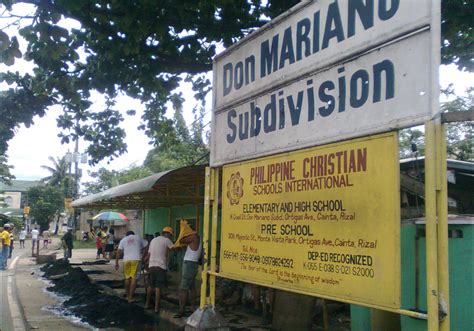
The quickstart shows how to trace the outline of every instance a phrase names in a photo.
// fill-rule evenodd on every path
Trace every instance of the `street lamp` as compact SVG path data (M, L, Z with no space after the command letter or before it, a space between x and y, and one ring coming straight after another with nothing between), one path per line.
M65 161L68 166L69 170L69 178L71 178L72 164L74 163L75 167L74 174L74 180L72 185L70 185L68 191L69 197L73 199L78 198L79 194L79 179L83 173L79 167L79 163L83 164L87 163L87 153L78 153L78 140L76 140L75 150L72 154L69 150L65 156ZM71 218L73 219L69 218L68 226L75 228L77 215L75 210Z
M68 151L65 156L65 161L69 168L69 175L71 178L72 166L73 162L75 166L74 175L73 179L74 177L73 190L70 186L70 196L77 199L79 190L79 179L82 175L82 169L80 169L78 164L80 163L84 164L87 163L87 153L79 153L78 151L72 152ZM77 150L77 145L76 148Z

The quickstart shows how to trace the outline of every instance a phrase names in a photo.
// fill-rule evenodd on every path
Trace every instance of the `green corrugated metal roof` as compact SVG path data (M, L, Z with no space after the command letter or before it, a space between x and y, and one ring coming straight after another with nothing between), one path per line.
M23 216L23 212L22 209L8 208L0 208L0 214L6 215L6 216L10 217L14 216L15 217L21 217Z
M455 160L451 159L447 159L447 166L448 170L458 170L465 171L469 173L474 173L474 162ZM418 165L422 168L424 168L424 163L425 157L421 156L417 158L409 158L400 160L400 166L402 170L413 165L414 163L418 163Z
M160 207L190 204L202 203L204 198L204 165L197 165L166 171L141 179L114 187L96 194L90 195L76 200L72 203L72 207L77 208L93 208L97 209L110 208L139 209L150 209Z
M0 182L0 192L4 191L13 192L25 192L29 190L29 188L36 186L41 185L40 181L19 180L12 180L12 185L8 185L4 183Z

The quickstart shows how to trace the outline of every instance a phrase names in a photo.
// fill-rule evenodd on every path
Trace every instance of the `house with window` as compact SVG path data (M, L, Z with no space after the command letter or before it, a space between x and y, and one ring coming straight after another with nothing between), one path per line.
M14 217L23 218L23 208L28 206L28 191L30 188L42 184L38 181L20 180L12 180L10 185L5 183L0 183L0 215L3 215L7 217Z

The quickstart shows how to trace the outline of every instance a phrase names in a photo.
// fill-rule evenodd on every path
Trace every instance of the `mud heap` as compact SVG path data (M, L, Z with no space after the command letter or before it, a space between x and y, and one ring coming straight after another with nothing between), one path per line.
M153 318L145 313L143 308L132 304L128 304L127 301L116 296L103 293L97 285L92 283L86 273L80 268L72 268L67 261L61 259L45 265L41 270L44 272L44 276L55 285L48 287L48 291L50 291L71 297L62 304L67 311L93 326L99 328L104 328L112 326L117 327L124 327L132 325L142 325L154 322ZM51 276L63 275L68 274L58 279Z

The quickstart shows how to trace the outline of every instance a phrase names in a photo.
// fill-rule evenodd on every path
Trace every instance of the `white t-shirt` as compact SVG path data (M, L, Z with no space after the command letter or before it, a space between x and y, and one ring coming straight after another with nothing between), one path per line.
M26 238L26 230L22 230L21 232L20 230L19 239L20 240L25 240Z
M123 261L130 260L141 260L141 253L142 249L148 245L147 241L143 239L138 235L130 235L125 237L121 240L119 244L118 249L123 251L124 256L123 257Z
M172 241L168 238L164 236L160 236L153 239L150 244L149 250L148 250L150 254L149 267L153 267L157 266L162 269L167 270L167 263L168 249L172 247L173 245Z
M33 229L31 232L32 240L38 240L39 232L37 229Z

